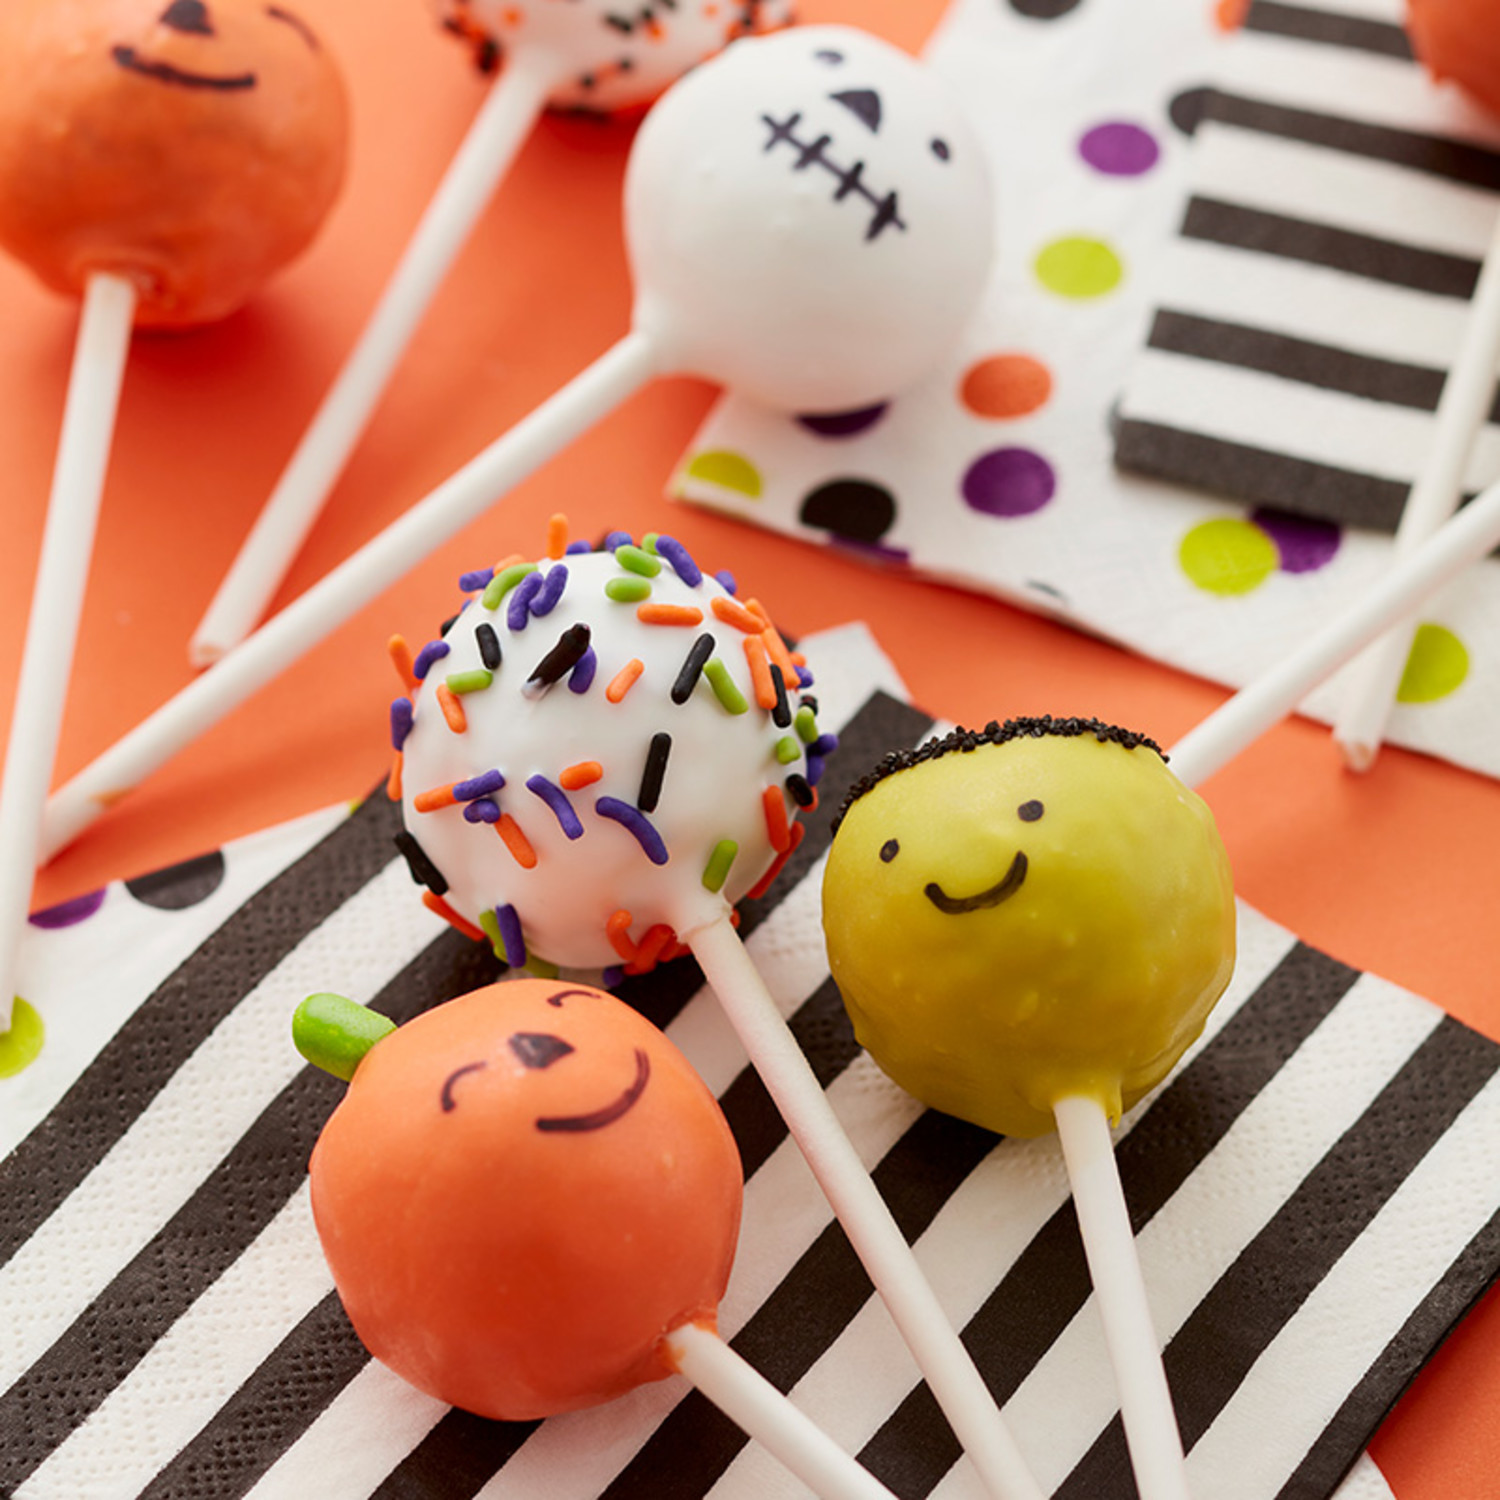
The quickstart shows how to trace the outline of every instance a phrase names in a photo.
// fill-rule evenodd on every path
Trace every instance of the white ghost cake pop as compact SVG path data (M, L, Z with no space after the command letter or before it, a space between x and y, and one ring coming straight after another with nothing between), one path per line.
M475 594L441 636L418 652L411 666L412 693L395 701L392 718L405 827L399 840L434 909L476 935L483 933L512 966L538 959L573 969L623 965L635 973L681 951L680 942L767 880L801 839L796 810L815 804L822 759L834 742L817 730L806 668L793 658L758 604L739 601L721 579L706 575L671 537L649 537L644 547L615 532L599 553L555 541L540 564L512 561L462 581Z
M606 0L436 0L443 25L472 46L480 71L493 72L511 49L521 47L553 54L567 66L568 83L553 90L548 102L554 107L609 111L647 104L685 71L738 37L789 24L791 0L722 0L722 4L668 0L632 5Z
M953 348L979 302L992 267L993 200L983 151L945 82L927 66L875 36L848 27L816 25L736 42L708 69L692 72L671 89L644 120L628 164L625 193L626 235L636 285L635 325L667 354L662 366L705 375L776 410L814 413L842 410L889 397L910 386Z

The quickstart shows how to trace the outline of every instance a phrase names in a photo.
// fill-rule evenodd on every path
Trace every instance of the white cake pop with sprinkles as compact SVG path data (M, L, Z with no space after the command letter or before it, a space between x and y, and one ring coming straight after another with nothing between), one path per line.
M724 580L704 574L679 543L651 536L642 547L616 532L597 553L555 531L548 557L537 563L513 560L461 581L473 594L459 615L409 662L410 693L393 704L392 725L405 827L399 841L433 908L476 936L483 934L512 966L538 960L575 969L622 965L636 973L680 952L680 941L770 878L800 840L796 811L815 804L822 759L834 744L817 729L810 676L754 600L739 601Z

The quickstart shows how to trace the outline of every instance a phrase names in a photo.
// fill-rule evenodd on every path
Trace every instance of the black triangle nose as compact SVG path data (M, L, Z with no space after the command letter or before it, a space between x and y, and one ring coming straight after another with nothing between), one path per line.
M563 1039L547 1033L518 1032L508 1039L508 1046L515 1057L528 1069L544 1069L574 1051L573 1047Z
M214 35L206 4L201 0L174 0L160 16L160 23L175 31L204 35Z
M849 110L872 132L878 132L882 116L881 102L877 93L869 89L856 89L833 93L829 97Z

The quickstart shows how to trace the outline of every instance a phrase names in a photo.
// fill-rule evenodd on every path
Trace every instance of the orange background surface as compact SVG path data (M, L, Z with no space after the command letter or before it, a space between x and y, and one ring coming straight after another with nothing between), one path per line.
M796 635L857 618L869 622L925 708L963 723L1030 713L1089 714L1144 730L1167 746L1225 697L1224 691L984 598L898 576L663 500L671 469L714 397L706 384L671 379L640 394L117 807L39 876L36 905L52 903L369 789L387 762L386 706L397 685L383 647L393 630L422 642L455 604L457 575L512 550L540 550L546 516L566 510L578 535L670 528L707 567L731 567ZM353 100L353 155L347 188L316 247L245 310L212 329L134 341L55 779L70 776L190 678L184 643L383 283L485 87L417 1L300 0L299 7L342 60ZM534 134L427 317L370 431L279 598L287 602L625 332L631 299L617 207L629 125L549 117ZM1428 996L1474 1027L1500 1039L1500 983L1491 946L1500 864L1500 786L1434 761L1392 749L1366 777L1343 773L1326 730L1297 719L1279 727L1207 784L1245 899L1313 944ZM0 704L12 699L77 314L8 261L0 265L0 442L5 500L0 560ZM1376 1439L1374 1453L1400 1500L1500 1495L1500 1302L1493 1293L1447 1343ZM915 51L940 14L943 0L803 0L803 19L862 23Z

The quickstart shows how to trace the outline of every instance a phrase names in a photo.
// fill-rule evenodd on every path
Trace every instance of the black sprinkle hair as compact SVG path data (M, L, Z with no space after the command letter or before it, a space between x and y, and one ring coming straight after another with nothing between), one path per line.
M1101 743L1113 742L1128 750L1143 747L1152 750L1165 761L1167 757L1158 744L1147 736L1091 718L1018 717L1001 723L992 720L981 730L955 729L942 738L934 737L919 747L890 752L870 771L854 783L845 797L832 824L835 833L853 804L881 781L896 773L953 752L969 752L985 745L1000 745L1015 739L1054 736L1069 738L1091 735Z

